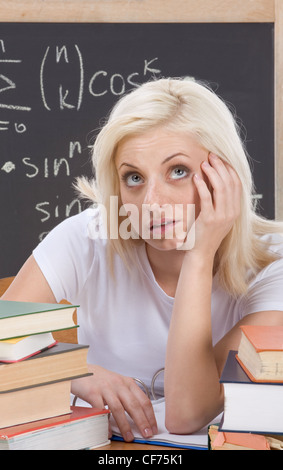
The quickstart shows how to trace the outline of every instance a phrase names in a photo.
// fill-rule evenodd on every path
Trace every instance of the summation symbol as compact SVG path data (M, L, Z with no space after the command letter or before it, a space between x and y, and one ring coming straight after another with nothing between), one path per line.
M0 76L0 93L6 92L10 90L16 90L16 83L7 76L2 73ZM19 59L12 59L6 57L6 52L4 40L0 39L0 63L7 64L21 64L23 60ZM18 105L12 104L0 103L0 108L5 109L19 111L31 111L31 107L29 106ZM2 50L2 55L1 53Z

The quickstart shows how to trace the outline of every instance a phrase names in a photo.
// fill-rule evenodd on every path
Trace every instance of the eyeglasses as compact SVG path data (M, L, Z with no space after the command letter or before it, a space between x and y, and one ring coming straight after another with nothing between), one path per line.
M164 370L164 368L160 368L152 377L150 389L149 388L141 379L137 378L134 377L133 379L144 391L150 400L151 399L155 400L159 397L156 396L155 389L155 383L157 378Z

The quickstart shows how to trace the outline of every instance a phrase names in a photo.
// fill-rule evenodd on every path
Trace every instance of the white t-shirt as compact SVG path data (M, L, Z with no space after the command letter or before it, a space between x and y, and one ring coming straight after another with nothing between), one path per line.
M64 299L80 306L78 310L78 338L80 343L90 345L88 361L124 375L139 378L149 385L155 372L164 366L168 331L174 299L166 294L156 281L149 263L144 244L136 248L136 253L139 269L135 266L129 272L118 255L115 256L113 279L109 273L106 254L107 239L93 238L93 232L102 228L98 210L89 208L78 215L68 218L49 233L33 252L35 259L48 282L58 302ZM244 316L254 312L266 310L283 310L283 240L280 235L273 235L281 243L271 248L281 253L282 257L261 271L252 282L247 295L236 300L231 297L217 285L216 279L213 280L212 301L212 322L213 344L217 342Z

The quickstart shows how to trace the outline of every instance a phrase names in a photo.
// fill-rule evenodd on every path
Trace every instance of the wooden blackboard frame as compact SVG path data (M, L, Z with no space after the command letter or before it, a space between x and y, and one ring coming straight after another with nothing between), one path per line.
M275 36L274 59L275 95L274 99L275 107L274 119L275 129L275 215L276 219L283 220L283 71L283 0L154 0L44 0L7 0L0 3L0 17L2 22L121 22L127 23L160 22L204 23L221 22L231 23L242 22L268 22L274 23Z

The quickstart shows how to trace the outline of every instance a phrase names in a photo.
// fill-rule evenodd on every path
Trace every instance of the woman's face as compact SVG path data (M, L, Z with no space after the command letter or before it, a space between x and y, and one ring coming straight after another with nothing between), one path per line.
M115 161L120 183L120 196L131 223L135 230L148 244L160 250L168 250L175 249L181 246L194 219L199 214L199 200L193 180L194 173L201 173L200 166L202 162L208 158L208 151L202 147L190 136L183 133L176 133L161 127L140 135L133 136L123 140L119 145L115 157Z

